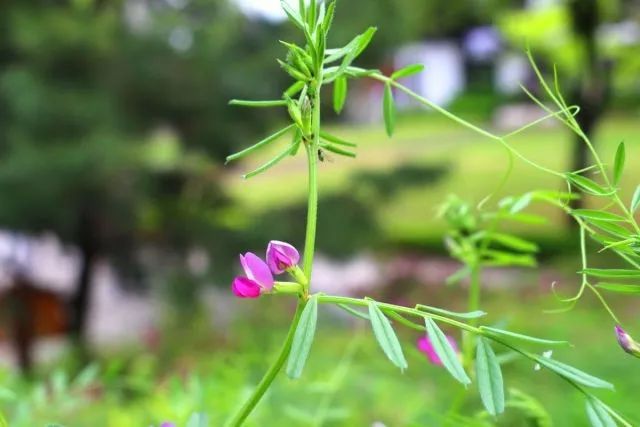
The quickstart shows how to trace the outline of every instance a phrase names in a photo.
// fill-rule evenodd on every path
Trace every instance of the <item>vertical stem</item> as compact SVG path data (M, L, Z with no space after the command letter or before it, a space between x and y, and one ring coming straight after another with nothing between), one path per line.
M312 139L306 146L308 160L309 176L308 202L307 221L303 265L303 269L309 283L311 281L311 277L315 247L317 219L318 191L318 179L317 175L318 163L318 152L320 137L320 84L318 84L313 95L313 115L312 119L313 135ZM305 294L309 291L306 288Z
M481 269L479 260L475 260L469 265L471 269L467 311L471 312L479 309L481 288ZM463 358L462 363L472 379L475 372L474 371L474 363L475 335L466 329L463 333ZM468 390L465 389L460 391L454 399L452 404L448 412L450 414L457 414L465 404L468 393ZM471 319L468 324L473 327L477 327L478 319Z
M481 270L478 260L471 266L470 280L470 284L468 304L468 309L470 312L479 310L480 306L481 280L480 276ZM471 319L469 323L474 326L478 323L478 319L477 318Z
M478 261L474 261L471 266L470 281L467 310L470 312L478 310L480 305L480 300L481 284L480 275L481 269ZM473 352L475 347L474 342L474 336L470 333L465 334L464 347L464 366L471 370L473 366ZM469 323L472 326L476 326L478 319L471 319Z
M295 314L285 340L282 346L278 357L268 370L252 394L249 398L236 414L226 425L230 427L240 427L259 402L280 371L287 359L290 351L295 331L299 322L300 316L305 305L305 301L299 298Z
M311 276L314 253L317 221L318 186L317 178L319 137L320 133L320 90L322 78L320 73L313 97L312 110L312 124L313 138L306 146L309 168L308 172L309 176L308 207L305 242L303 265L304 272L307 279L307 284L304 290L304 296L299 297L295 314L290 325L285 341L282 346L278 357L268 370L250 397L231 420L226 425L230 427L240 427L259 402L282 368L289 355L294 335L300 320L300 316L306 304Z

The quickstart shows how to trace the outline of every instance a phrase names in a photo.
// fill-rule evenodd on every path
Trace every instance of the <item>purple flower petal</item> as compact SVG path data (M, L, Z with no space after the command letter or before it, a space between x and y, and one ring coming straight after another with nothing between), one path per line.
M176 425L174 423L170 422L164 422L159 426L162 427L176 427Z
M256 298L260 296L262 288L261 288L260 284L248 278L244 277L236 277L232 284L232 290L234 294L238 297L243 298Z
M281 274L288 269L293 267L298 264L300 257L299 253L295 247L285 242L273 240L268 245L266 256L267 262L269 267L274 274Z
M247 277L257 283L266 290L272 290L274 283L274 279L268 266L263 260L256 255L250 252L249 252L244 255L240 255L240 261Z
M418 350L424 353L432 364L442 366L442 362L435 350L435 349L429 338L425 336L418 338L417 344ZM455 340L452 336L447 336L448 341L457 354L459 351Z

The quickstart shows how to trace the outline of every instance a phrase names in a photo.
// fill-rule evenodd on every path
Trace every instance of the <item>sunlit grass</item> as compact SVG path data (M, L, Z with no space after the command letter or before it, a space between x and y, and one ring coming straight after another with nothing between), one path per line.
M438 205L452 192L477 203L496 190L508 168L508 157L504 149L497 143L450 124L441 118L427 115L408 117L400 122L395 136L391 139L387 138L381 126L335 126L332 132L358 144L358 158L354 160L333 156L333 160L321 164L320 191L323 196L339 191L349 191L353 186L352 178L362 171L384 172L403 165L413 165L429 167L444 165L449 168L449 173L434 184L423 184L398 191L392 199L377 207L376 214L387 239L392 241L409 242L435 239L442 234L444 224L434 217ZM287 159L264 175L245 180L240 177L242 171L248 171L263 163L278 148L274 147L236 166L227 176L231 196L239 203L243 212L253 215L269 210L275 205L303 203L306 192L306 183L304 179L305 164L302 157ZM558 171L569 170L573 136L559 125L553 127L537 127L514 137L509 141L528 158ZM604 161L612 157L617 145L622 140L632 142L640 133L640 124L632 117L612 116L603 122L595 138ZM521 194L536 189L566 190L566 186L558 179L538 171L516 159L511 176L499 195ZM542 213L551 219L549 225L540 227L516 226L515 230L546 237L556 235L567 219L562 214L546 206L534 206L531 212ZM640 158L631 142L628 147L627 173L622 181L623 195L628 198L640 180ZM277 141L278 146L289 142Z

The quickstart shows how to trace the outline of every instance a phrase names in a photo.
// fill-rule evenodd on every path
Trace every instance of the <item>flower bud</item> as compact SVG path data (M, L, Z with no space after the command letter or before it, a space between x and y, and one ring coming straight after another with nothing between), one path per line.
M631 336L624 331L621 326L617 325L615 329L617 340L621 348L626 352L636 357L640 358L640 344L633 340Z
M289 244L284 242L273 240L268 245L266 256L268 265L271 271L275 274L281 274L285 271L289 270L296 266L300 260L300 256L296 248Z

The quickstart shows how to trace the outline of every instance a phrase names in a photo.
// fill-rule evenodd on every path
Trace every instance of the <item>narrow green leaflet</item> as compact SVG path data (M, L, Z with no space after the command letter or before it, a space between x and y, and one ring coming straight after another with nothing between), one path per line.
M565 345L567 346L571 344L566 341L552 340L544 339L521 334L509 331L481 325L479 329L486 333L487 335L502 338L522 341L537 344L541 344L549 346L554 345Z
M605 188L599 184L592 180L581 175L573 173L569 173L565 175L569 181L586 192L590 194L600 196L604 196L613 194L613 192Z
M356 153L352 152L353 151L346 150L330 143L321 143L320 146L321 147L336 154L341 155L347 157L355 158L356 157Z
M328 133L323 131L320 131L320 137L325 140L329 142L331 142L335 144L342 145L350 147L357 147L357 144L350 142L344 140Z
M394 72L391 76L391 79L395 80L413 75L417 74L425 70L424 64L412 64Z
M634 213L637 211L640 206L640 184L636 189L632 198L631 205L630 204L631 212Z
M496 213L488 213L483 215L484 217L489 218L495 218L497 217L504 220L517 222L525 224L544 224L548 223L548 218L538 215L521 213L521 212L514 214L498 212Z
M586 274L590 276L604 278L640 278L640 270L622 269L605 269L589 268L580 271L580 273Z
M450 317L465 319L474 319L482 317L486 315L486 312L482 311L464 312L455 312L443 309L425 305L420 305L420 304L415 307L418 310L437 314L441 314Z
M290 21L300 29L305 31L305 24L302 18L299 13L294 10L288 3L286 0L281 0L281 6L284 11L288 17Z
M504 412L505 403L503 378L500 366L494 352L489 343L483 338L479 336L476 352L476 370L479 392L485 408L490 415L496 415Z
M346 70L350 66L354 59L360 55L366 48L370 42L377 30L375 27L369 27L364 33L356 37L350 45L349 49L346 54L341 64L335 74L336 77L340 77ZM331 76L327 76L327 81L331 80Z
M343 304L336 304L338 307L346 311L356 317L369 321L370 319L368 315L357 310L347 305Z
M243 179L248 179L261 173L269 169L274 166L286 157L290 155L292 151L292 146L287 146L285 150L280 153L275 157L268 162L259 167L253 171L243 175Z
M539 249L538 245L534 243L516 236L503 233L482 231L475 234L479 238L486 238L503 246L517 251L526 252L537 252Z
M256 150L265 146L281 137L287 133L296 126L292 124L284 128L265 138L259 142L239 152L229 156L226 159L226 163L231 161L236 160L247 155Z
M391 310L384 310L384 312L387 316L401 324L409 328L423 332L426 329L420 324L415 323L396 312Z
M624 169L626 158L626 151L624 142L621 142L618 147L615 156L614 166L613 181L614 185L618 185L622 176Z
M361 34L357 40L355 57L358 57L367 47L373 38L373 37L377 31L377 27L369 27L365 32Z
M587 209L576 209L571 212L576 215L588 219L592 219L602 221L623 222L627 219L619 215L604 211L595 210Z
M96 363L92 363L86 367L77 375L73 381L73 387L81 388L81 389L86 387L96 380L100 371L100 367Z
M302 134L301 132L298 128L295 133L291 143L290 156L294 156L298 153L300 146L302 142Z
M67 390L69 385L69 380L66 372L60 370L56 370L51 377L51 388L53 389L53 393L60 395L64 394Z
M382 75L381 71L376 69L365 69L357 67L349 66L345 72L347 74L350 76L358 78L361 77L366 77L374 75Z
M516 254L511 252L488 249L481 251L481 254L487 258L481 262L486 266L515 266L536 267L536 259L530 255L526 254Z
M343 109L346 99L348 88L348 79L344 76L340 76L335 79L334 85L333 102L334 111L339 114Z
M329 50L327 51L328 55L324 61L325 65L343 58L352 52L352 57L349 63L359 55L368 45L377 30L375 27L369 27L365 32L355 37L347 44L341 48Z
M387 134L390 138L393 134L395 126L395 117L396 115L392 89L390 84L386 84L384 89L383 104L383 114L386 131Z
M572 193L559 191L541 190L537 190L529 193L533 199L537 200L548 201L548 202L565 204L572 200L576 200L580 198L580 196Z
M509 211L511 214L515 214L523 210L527 207L528 207L531 202L533 198L533 194L532 193L528 193L516 199L511 206Z
M601 282L594 286L598 288L606 290L612 292L626 294L640 294L640 285L624 284L618 283Z
M336 2L335 0L330 2L327 8L322 24L322 29L325 35L326 36L330 29L334 18Z
M369 311L369 316L374 334L380 346L385 354L393 364L402 370L407 369L408 365L397 337L389 321L378 307L375 301L369 301L368 307Z
M633 234L629 230L613 221L603 221L590 218L588 220L589 223L606 232L611 234L625 239L630 238Z
M188 421L186 425L186 427L208 427L209 424L207 415L203 413L195 413L193 414L192 414Z
M465 279L465 278L469 277L471 270L466 266L459 269L451 275L446 279L446 285L453 285L458 283Z
M590 423L592 427L617 427L617 424L599 400L591 397L588 397L586 401L586 412Z
M286 100L240 100L234 99L229 102L229 105L238 106L252 107L259 108L273 107L282 106L286 106L287 104Z
M318 300L317 295L310 297L303 311L298 325L295 332L286 370L287 375L293 379L299 378L301 374L307 359L314 339L317 322Z
M466 386L472 382L464 370L464 369L456 352L451 345L443 332L431 318L425 317L425 324L428 337L436 353L445 367L454 378Z
M316 28L315 27L317 15L317 4L316 0L311 0L309 3L309 7L307 11L307 21L310 29Z
M553 359L537 355L531 355L538 363L546 368L551 370L560 375L579 384L590 387L597 388L614 389L614 386L610 383L586 373L578 369Z
M535 427L552 427L553 425L552 418L544 406L536 399L517 389L511 388L509 390L509 399L506 405L507 407L517 409L529 418Z
M306 75L292 66L278 59L277 61L283 70L289 74L293 79L300 81L308 81L310 78L310 76Z
M285 90L284 95L286 97L292 97L302 90L306 85L306 82L302 81L295 81L297 82L293 83L290 87ZM285 99L285 105L288 105L288 103Z

